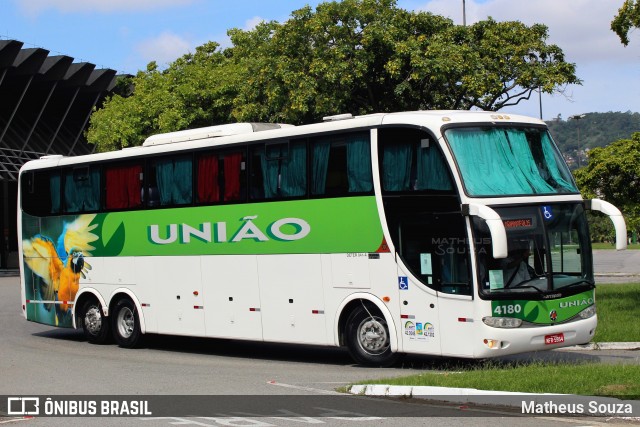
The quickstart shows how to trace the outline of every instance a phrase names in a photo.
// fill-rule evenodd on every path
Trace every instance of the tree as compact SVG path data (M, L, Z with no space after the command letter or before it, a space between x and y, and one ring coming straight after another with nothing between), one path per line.
M115 96L106 102L104 109L93 115L87 139L103 150L139 144L149 134L229 121L259 121L301 124L320 121L323 116L348 112L356 114L423 109L471 109L497 110L529 98L538 89L548 93L560 91L568 84L580 84L573 64L566 62L560 47L546 44L547 28L542 25L527 26L519 22L497 22L491 19L466 27L454 25L450 19L423 12L411 12L398 8L395 0L345 0L319 4L315 10L308 6L294 12L286 23L264 22L251 31L229 30L232 46L222 51L214 42L197 49L196 54L180 58L162 72L153 63L133 79L134 93L129 99Z
M611 29L619 36L621 43L627 46L629 43L628 35L631 29L640 27L640 0L625 0L623 6L621 7L611 23Z
M151 62L145 71L141 71L129 81L135 90L130 96L116 94L107 99L103 108L93 113L87 135L88 142L97 144L98 151L107 151L140 145L146 137L154 133L175 131L192 127L211 125L231 120L232 101L235 95L236 79L241 76L234 70L234 66L218 49L218 44L211 42L197 48L195 53L186 55L172 63L166 70L160 71L155 62Z
M605 147L596 148L590 151L588 156L589 162L587 166L575 171L575 177L583 195L588 198L601 198L617 206L622 212L626 220L628 229L638 231L640 227L640 131L632 135L631 139L621 139Z

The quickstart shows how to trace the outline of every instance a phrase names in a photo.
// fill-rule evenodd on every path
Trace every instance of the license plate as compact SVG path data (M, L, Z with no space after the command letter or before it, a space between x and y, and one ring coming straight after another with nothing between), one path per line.
M555 334L547 335L545 337L545 345L562 343L564 342L564 334L562 333L557 333L559 334Z

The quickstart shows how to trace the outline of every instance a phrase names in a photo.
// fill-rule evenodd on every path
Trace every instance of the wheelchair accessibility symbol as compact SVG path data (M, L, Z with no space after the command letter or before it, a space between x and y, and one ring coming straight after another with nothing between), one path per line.
M407 276L400 276L398 277L398 281L399 289L402 290L408 290L408 280Z
M551 206L543 206L542 208L542 212L545 220L548 221L552 219L553 219L553 215Z

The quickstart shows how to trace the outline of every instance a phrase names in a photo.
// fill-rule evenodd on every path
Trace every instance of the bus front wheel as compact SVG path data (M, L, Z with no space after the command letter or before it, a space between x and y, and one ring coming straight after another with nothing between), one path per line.
M357 362L364 365L373 366L389 366L393 364L397 358L397 354L392 352L390 346L390 335L386 321L379 311L371 307L366 307L362 305L356 307L349 316L346 325L346 338L348 350L352 358Z
M86 339L93 344L104 344L109 338L109 321L104 315L100 303L93 298L88 300L83 304L81 313L78 317L82 324L83 332Z
M112 327L114 338L120 347L131 348L138 346L141 340L141 336L138 312L133 302L127 298L123 298L118 301L112 311L111 317L112 321Z

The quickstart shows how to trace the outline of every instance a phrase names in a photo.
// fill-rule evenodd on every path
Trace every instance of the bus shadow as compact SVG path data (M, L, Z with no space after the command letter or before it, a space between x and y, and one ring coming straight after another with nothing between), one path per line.
M308 363L350 366L358 366L364 369L372 368L355 364L345 348L295 344L269 343L253 341L146 334L140 348L156 351L238 358L282 361L294 363ZM588 352L560 351L541 351L508 356L492 359L472 359L419 355L402 355L395 364L387 368L402 371L428 370L433 371L474 370L489 366L494 367L506 367L523 366L544 363L573 364L598 363L602 360L596 355ZM84 344L88 345L81 330L65 329L54 329L31 334L37 337ZM111 339L107 346L117 348Z

